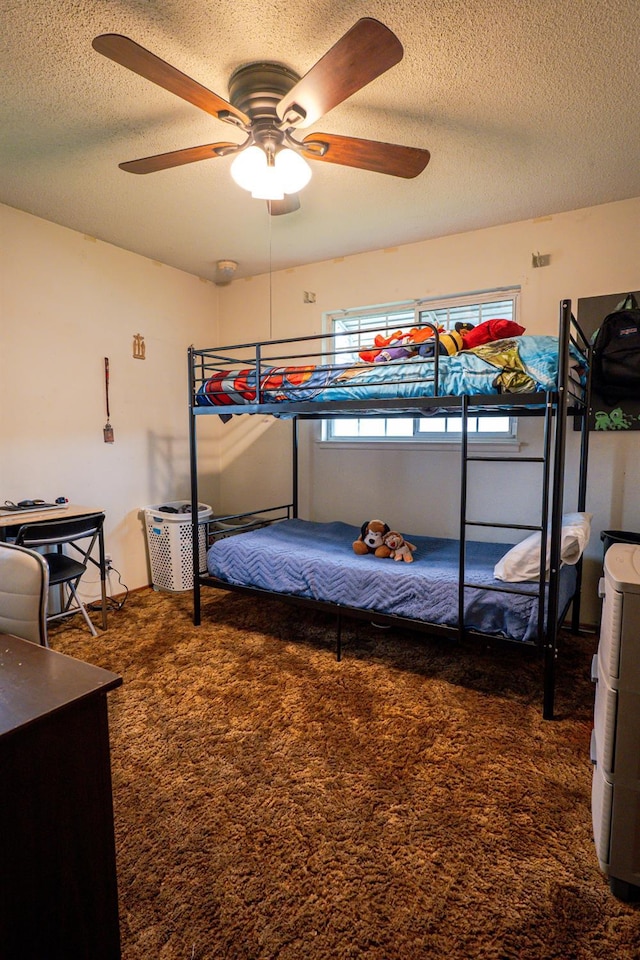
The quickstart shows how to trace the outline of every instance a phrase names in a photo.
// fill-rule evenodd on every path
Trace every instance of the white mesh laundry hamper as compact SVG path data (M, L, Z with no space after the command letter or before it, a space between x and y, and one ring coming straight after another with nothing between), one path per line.
M190 504L180 501L175 501L144 508L147 540L153 587L157 589L178 592L193 589L193 570ZM205 566L207 545L206 538L206 526L199 527L199 560L201 569ZM206 504L198 503L198 520L203 521L209 519L214 511ZM172 507L181 512L169 512L166 507ZM188 512L181 511L184 506L188 506Z

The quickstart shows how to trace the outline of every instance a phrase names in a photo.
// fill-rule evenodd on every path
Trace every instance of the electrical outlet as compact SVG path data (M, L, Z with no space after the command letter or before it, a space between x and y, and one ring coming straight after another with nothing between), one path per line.
M112 558L110 554L105 554L105 567L107 572L111 570L112 568Z

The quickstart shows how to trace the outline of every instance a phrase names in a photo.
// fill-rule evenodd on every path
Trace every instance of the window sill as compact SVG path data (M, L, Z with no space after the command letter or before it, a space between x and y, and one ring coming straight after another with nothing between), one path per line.
M386 448L397 452L398 447L408 451L418 451L425 453L430 450L436 452L454 451L459 453L461 444L460 440L437 440L433 439L425 440L417 440L401 438L378 440L373 439L369 440L328 439L316 438L317 449L334 450L374 450L378 452ZM522 444L516 437L503 440L468 439L468 447L472 450L485 453L505 453L512 454L520 451Z

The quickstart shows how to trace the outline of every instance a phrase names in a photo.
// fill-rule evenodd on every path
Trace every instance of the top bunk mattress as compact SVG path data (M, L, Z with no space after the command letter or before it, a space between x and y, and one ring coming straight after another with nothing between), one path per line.
M426 359L418 355L387 363L317 364L272 366L266 363L241 364L211 350L204 365L207 375L197 380L194 406L228 408L265 404L314 403L381 400L406 400L440 397L485 396L500 394L529 394L556 390L558 383L559 340L552 336L518 336L492 342L448 356ZM572 351L572 379L578 393L585 371L576 352Z
M288 594L449 627L458 626L458 566L459 542L455 540L405 535L417 548L412 563L355 554L351 545L361 532L357 527L340 522L318 523L294 519L282 521L257 530L217 540L207 552L207 569L211 576L231 584L256 587L278 594ZM464 628L511 640L535 643L537 639L538 583L518 583L524 594L466 587L464 602ZM508 544L467 541L465 578L469 581L504 589L504 584L493 577L494 566L509 548ZM575 588L576 576L575 567L565 565L561 569L559 610L565 610Z

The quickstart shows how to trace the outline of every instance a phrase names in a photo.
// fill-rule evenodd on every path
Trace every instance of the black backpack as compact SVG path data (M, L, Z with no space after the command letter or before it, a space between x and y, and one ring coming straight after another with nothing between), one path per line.
M640 400L640 310L634 295L629 293L615 311L611 313L605 318L595 336L593 347L592 387L610 407L622 400L629 399Z

